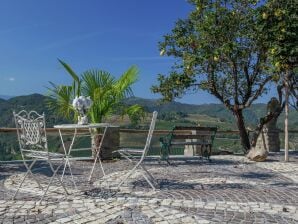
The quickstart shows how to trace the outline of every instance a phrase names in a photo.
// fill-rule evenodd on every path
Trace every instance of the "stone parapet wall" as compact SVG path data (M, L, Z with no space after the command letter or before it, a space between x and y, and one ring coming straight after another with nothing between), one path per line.
M104 141L102 147L102 151L101 153L102 159L107 160L111 159L116 156L112 152L119 149L120 141L119 127L109 127L107 130Z
M256 148L259 149L264 149L270 152L279 152L280 150L280 143L279 134L279 130L275 128L272 128L264 127L261 134L259 136L257 140Z

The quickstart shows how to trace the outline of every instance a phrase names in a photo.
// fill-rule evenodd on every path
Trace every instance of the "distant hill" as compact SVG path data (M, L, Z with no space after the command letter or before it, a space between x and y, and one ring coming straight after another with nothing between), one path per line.
M13 97L13 96L4 95L0 95L0 101L2 99L7 100Z
M41 114L42 113L44 112L46 114L47 124L50 128L54 123L58 121L62 121L67 122L64 118L59 117L55 115L48 109L46 105L46 101L48 97L40 94L30 94L32 95L20 96L14 97L7 100L1 99L0 100L0 127L14 127L15 125L13 119L13 111L17 112L23 110L34 110Z
M132 97L125 102L130 105L135 104L139 104L146 108L147 110L151 112L155 110L159 111L160 113L167 112L184 112L188 114L197 114L206 115L210 117L217 118L221 120L233 123L235 127L235 120L232 113L226 109L224 105L220 104L204 104L198 105L188 104L176 102L172 102L164 104L161 104L159 100L145 99L136 97ZM259 104L253 104L251 107L244 110L244 114L245 120L247 125L254 127L258 122L260 118L266 115L266 109L267 105L261 103ZM290 128L294 129L298 127L298 113L294 110L289 116L290 124ZM278 121L278 126L283 129L284 117L284 113L282 113Z
M207 104L197 105L174 102L163 104L158 100L134 97L124 100L127 105L138 104L144 107L146 111L151 112L156 110L160 113L177 112L182 112L188 114L195 114L206 115L212 118L217 118L221 120L232 124L236 128L234 119L232 113L225 108L223 104ZM19 111L23 109L28 110L35 110L39 113L45 112L48 126L52 126L56 122L69 122L62 118L60 118L55 115L47 108L46 104L47 96L36 94L14 97L7 100L0 99L0 127L14 127L12 116L12 110ZM266 104L254 104L252 107L245 110L244 115L246 121L249 126L253 126L258 123L258 119L266 114ZM294 129L298 126L298 119L297 112L292 112L289 117L290 121L290 127ZM283 128L283 113L278 123L280 127Z

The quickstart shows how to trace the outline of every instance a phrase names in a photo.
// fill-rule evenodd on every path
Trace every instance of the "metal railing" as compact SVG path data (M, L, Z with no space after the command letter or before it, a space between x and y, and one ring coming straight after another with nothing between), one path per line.
M243 153L241 143L240 145L239 130L232 130L226 131L222 130L218 130L215 138L213 150L215 153L221 151L226 151L236 153ZM16 133L16 128L0 128L0 162L2 160L18 159L18 145ZM148 130L126 129L119 129L120 135L120 147L141 147L144 145L145 137L143 137L147 135ZM152 149L150 152L151 155L155 155L159 154L160 148L159 138L169 133L169 130L155 130L152 141ZM50 139L54 143L53 148L59 148L61 142L58 135L58 130L54 128L47 128L46 130ZM298 130L289 130L290 142L290 150L298 150ZM183 153L183 148L177 149L172 153L178 155ZM284 131L280 130L281 149L283 147L283 135ZM7 139L10 145L3 140ZM85 143L89 140L85 139ZM7 151L3 151L5 147ZM1 143L4 143L4 147Z

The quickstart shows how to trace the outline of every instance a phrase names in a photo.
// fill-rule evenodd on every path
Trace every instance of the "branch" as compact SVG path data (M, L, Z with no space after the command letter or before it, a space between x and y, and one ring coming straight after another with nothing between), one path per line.
M213 69L210 65L209 63L207 69L208 74L212 74L210 75L208 75L208 80L209 78L208 82L209 82L211 86L210 89L209 89L212 94L218 99L230 110L232 110L232 107L229 101L230 100L225 100L223 96L224 96L223 94L221 95L218 91L216 84L216 81L214 77L214 73Z
M247 100L247 101L244 106L245 108L249 107L252 103L254 101L261 95L263 91L265 86L272 78L272 76L268 76L259 86L259 89L258 89L250 100Z
M243 98L243 103L244 105L248 102L250 95L251 97L252 91L251 92L252 88L252 87L249 75L248 66L249 68L249 61L247 65L244 65L244 72L247 84L247 89L246 93Z
M260 68L260 64L265 63L267 58L266 49L260 49L260 50L257 55L257 60L254 67L253 73L250 79L250 82L253 83L255 82L257 77L258 77L259 74L261 69Z
M239 105L237 104L239 104L238 93L238 81L237 70L237 66L234 60L232 63L233 72L232 70L232 73L234 81L234 100L235 104Z

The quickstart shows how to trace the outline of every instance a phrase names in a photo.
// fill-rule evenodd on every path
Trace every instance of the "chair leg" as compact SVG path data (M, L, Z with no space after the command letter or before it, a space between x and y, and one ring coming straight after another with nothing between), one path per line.
M90 175L88 179L89 183L91 181L92 177L92 176L96 165L97 159L100 164L101 169L103 174L103 176L105 176L105 172L102 164L101 159L99 156L99 154L97 154L95 159L93 163L93 165L91 170Z
M133 169L128 172L128 173L123 180L119 183L117 188L119 189L122 184L129 178L139 165L138 163L137 165L135 165Z
M66 169L67 163L70 168L70 164L68 164L68 160L67 159L64 165L63 170L61 177L62 181L63 180Z
M70 164L69 165L69 169L72 180L73 183L75 188L77 189L76 183L75 183L72 171ZM68 162L70 163L69 160ZM62 182L62 179L61 180Z
M69 194L62 181L58 176L55 175L57 175L58 170L59 170L62 165L58 166L56 170L54 169L52 164L50 160L48 160L48 162L53 173L53 175L51 177L46 189L43 194L39 202L41 203L41 202L46 194L55 176L56 176L59 182L60 182L60 184L63 188L67 196Z
M144 165L140 165L142 168L147 174L151 179L152 180L156 181L155 180L155 179L152 175L146 168Z
M29 173L29 171L28 169L20 184L12 199L13 200L14 200L19 191L19 190L21 187L26 178Z
M34 165L35 164L37 160L35 159L30 165L29 167L28 164L24 161L23 161L25 166L27 170L27 171L20 184L12 199L14 200L20 189L29 173L31 174L33 178L41 189L43 189L42 187L35 177L31 170Z
M153 181L156 185L157 183L155 179L151 174L145 167L146 166L141 165L141 166L148 176L150 177L151 181L149 180L145 174L143 174L143 176L151 187L154 189L152 190L156 190L156 189L152 183Z
M100 164L100 166L104 177L106 175L101 161L101 158L99 156L98 160Z
M56 178L57 178L60 183L60 184L63 188L65 192L65 195L69 195L69 193L66 188L62 181L56 174L58 170L60 167L58 168L57 169L55 173Z
M152 180L150 181L147 176L143 173L142 174L142 175L151 187L153 190L157 190L156 189L152 183L153 182L150 182L153 181L155 182L155 180L154 178L145 167L139 163L138 162L132 170L130 170L130 171L120 183L119 183L117 188L119 189L122 184L130 177L137 168L139 166L143 167L142 168L145 172L151 179Z
M143 176L148 183L154 191L155 190L156 190L154 186L151 182L147 177L148 176L144 175Z
M132 157L132 155L128 153L120 152L119 152L121 156L122 156L130 162L133 163L134 161L128 157Z
M68 166L72 180L73 183L75 188L77 189L76 182L75 184L74 177L73 176L71 167L69 159L68 158L66 159L65 160L63 171L61 178L62 182L63 180L63 179L65 172L67 164L68 164Z
M32 176L34 180L38 185L41 190L43 190L43 188L36 178L34 174L33 174L31 170L34 165L37 161L37 159L33 160L34 161L30 164L29 168L26 162L24 161L23 161L25 166L29 172Z
M53 165L50 160L48 160L52 171L53 173L53 177L56 176L56 177L60 183L60 184L63 188L67 196L67 194L69 194L64 184L63 185L63 181L58 177L60 176L57 176L57 173L60 168L62 165L58 166L56 170L54 170Z

